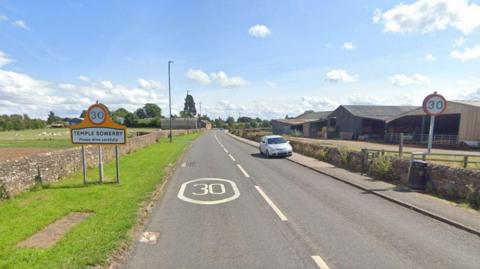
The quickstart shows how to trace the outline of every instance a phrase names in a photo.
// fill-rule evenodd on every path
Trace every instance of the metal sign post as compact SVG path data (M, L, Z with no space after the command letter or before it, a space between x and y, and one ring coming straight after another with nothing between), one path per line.
M99 175L99 182L102 183L104 178L103 160L103 152L102 147L103 146L99 145L98 149L99 165L98 163Z
M86 156L85 147L83 144L81 149L82 153L82 165L83 179L83 183L86 184L87 184L87 163Z
M428 148L427 153L430 154L431 154L431 151L433 142L434 128L435 121L435 117L433 114L430 118L430 126L429 133L428 144Z
M110 117L108 108L105 105L97 103L89 107L86 114L86 118L79 124L70 127L71 131L71 140L73 144L78 144L82 145L81 157L82 159L83 183L87 184L87 162L85 145L98 145L98 158L99 182L103 183L105 178L104 174L103 151L103 145L115 145L115 156L116 172L114 182L119 183L119 158L120 152L118 146L126 144L127 136L126 127L115 123Z

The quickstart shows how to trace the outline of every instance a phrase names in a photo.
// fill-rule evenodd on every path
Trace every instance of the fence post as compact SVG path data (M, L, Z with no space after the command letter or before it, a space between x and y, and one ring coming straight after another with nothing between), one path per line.
M470 156L464 156L463 167L466 168L467 168L468 164L468 157Z
M368 168L368 151L367 149L363 149L361 150L362 154L362 168L363 172L367 172Z
M402 133L400 133L399 151L399 156L401 160L403 158L403 154L404 140L404 134Z

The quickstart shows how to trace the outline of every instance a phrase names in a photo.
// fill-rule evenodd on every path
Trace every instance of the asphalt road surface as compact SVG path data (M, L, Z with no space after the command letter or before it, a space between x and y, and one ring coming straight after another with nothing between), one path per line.
M380 198L284 159L266 159L259 155L257 149L233 139L221 131L209 131L194 143L168 184L162 198L154 210L145 228L146 242L136 242L125 267L132 268L332 268L480 268L480 238Z

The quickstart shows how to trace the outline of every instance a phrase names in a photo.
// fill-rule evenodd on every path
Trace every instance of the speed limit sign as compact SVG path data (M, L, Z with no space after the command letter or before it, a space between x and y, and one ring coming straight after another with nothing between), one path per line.
M108 113L103 106L99 105L92 105L89 109L87 113L88 117L93 124L100 125L104 123L106 118L107 113Z
M435 93L429 95L424 99L423 104L423 109L425 113L431 116L436 116L441 114L446 110L447 106L447 101L442 95Z

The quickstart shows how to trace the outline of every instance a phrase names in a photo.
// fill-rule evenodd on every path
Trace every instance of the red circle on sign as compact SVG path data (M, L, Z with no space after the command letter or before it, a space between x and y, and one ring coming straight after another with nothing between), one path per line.
M429 95L424 99L423 104L423 111L428 115L432 116L436 116L441 114L446 110L447 106L447 101L442 95L435 93ZM439 108L439 104L441 104L440 106Z
M95 105L90 106L87 112L87 116L90 122L95 125L101 125L105 122L107 117L107 113L108 113L106 109L103 105L97 104L93 104ZM103 114L103 119L100 121L96 121L92 120L90 112L94 109L96 108L102 110Z

